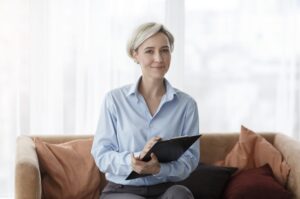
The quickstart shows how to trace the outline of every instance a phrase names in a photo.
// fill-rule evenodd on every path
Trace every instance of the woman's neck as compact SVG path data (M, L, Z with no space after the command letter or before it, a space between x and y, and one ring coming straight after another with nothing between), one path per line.
M155 79L148 79L144 77L142 77L140 81L138 89L140 93L141 93L143 97L147 99L160 98L165 94L165 90L164 79L159 80Z

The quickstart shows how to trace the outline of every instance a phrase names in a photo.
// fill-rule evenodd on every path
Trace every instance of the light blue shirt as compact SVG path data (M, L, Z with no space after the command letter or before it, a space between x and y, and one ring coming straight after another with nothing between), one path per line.
M199 124L197 104L192 97L172 87L169 82L165 79L166 92L163 96L156 112L152 117L143 97L138 91L139 80L134 84L125 86L111 91L106 95L102 106L99 120L91 152L99 169L105 174L107 180L116 183L126 185L151 185L169 181L179 181L185 179L197 167L199 160L199 141L195 142L177 161L173 161L169 163L160 163L160 172L157 174L131 180L124 180L132 172L131 163L131 153L139 154L148 140L155 136L159 136L163 139L168 139L179 136L190 135L199 135Z

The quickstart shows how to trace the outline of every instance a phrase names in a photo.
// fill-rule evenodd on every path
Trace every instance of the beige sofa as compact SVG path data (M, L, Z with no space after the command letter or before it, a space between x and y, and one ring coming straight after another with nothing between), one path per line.
M80 138L85 138L92 137L91 135L81 136L74 136L20 136L17 140L15 176L15 198L20 199L41 199L41 178L39 165L33 139L34 137L38 137L47 142L52 143L60 143ZM287 186L290 191L294 194L294 199L300 199L300 142L281 134L271 133L259 133L264 137L280 151L291 168ZM212 164L218 160L222 160L225 156L232 148L237 141L240 133L207 133L209 134L203 133L201 140L201 161L205 163Z

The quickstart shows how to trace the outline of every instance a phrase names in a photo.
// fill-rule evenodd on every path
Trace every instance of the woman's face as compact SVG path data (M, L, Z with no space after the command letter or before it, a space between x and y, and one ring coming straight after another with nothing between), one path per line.
M162 33L157 33L143 42L133 54L134 59L141 65L142 72L144 77L146 77L156 79L163 79L169 68L170 63L171 59L171 54L169 41L166 35Z

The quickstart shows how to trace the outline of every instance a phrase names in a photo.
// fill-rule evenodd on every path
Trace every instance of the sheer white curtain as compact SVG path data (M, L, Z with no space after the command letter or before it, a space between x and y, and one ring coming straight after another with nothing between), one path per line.
M265 131L279 131L299 139L300 127L299 129L300 97L299 89L300 81L299 73L300 67L299 61L300 49L300 42L298 36L300 32L300 5L298 0L285 1L281 0L263 1L232 0L224 1L220 0L200 1L186 0L185 15L186 19L185 38L185 63L184 68L185 90L194 95L198 102L200 115L200 130L205 131L239 131L240 125L243 124L254 130Z
M170 24L178 36L182 38L180 43L178 38L177 43L183 46L183 39L176 24L171 24L175 12L179 11L183 13L184 9L179 7L183 5L183 1L174 1L176 10L172 7L167 6L170 2L158 0L145 1L135 0L126 1L120 0L90 0L86 1L60 0L17 0L13 1L3 0L0 4L1 33L0 38L0 51L2 55L0 59L1 91L0 105L1 111L0 125L1 137L1 177L1 187L0 194L5 195L12 195L13 179L13 166L15 151L15 140L18 135L43 134L93 134L95 129L102 98L107 91L113 88L136 81L140 73L140 68L126 55L126 41L134 27L143 22L154 21ZM168 75L175 80L180 75L176 73ZM183 18L178 18L177 20L183 24Z
M136 25L148 21L163 22L174 34L176 39L171 68L167 76L173 85L187 92L197 100L200 114L200 131L238 131L241 123L255 130L280 131L294 137L299 137L300 102L299 63L300 44L297 36L300 32L300 6L297 0L252 1L248 0L213 0L209 1L201 0L78 0L0 0L0 158L1 162L0 185L0 194L12 196L15 140L18 135L41 134L93 134L96 126L100 106L104 95L110 89L135 81L141 70L126 55L125 47L128 36Z

